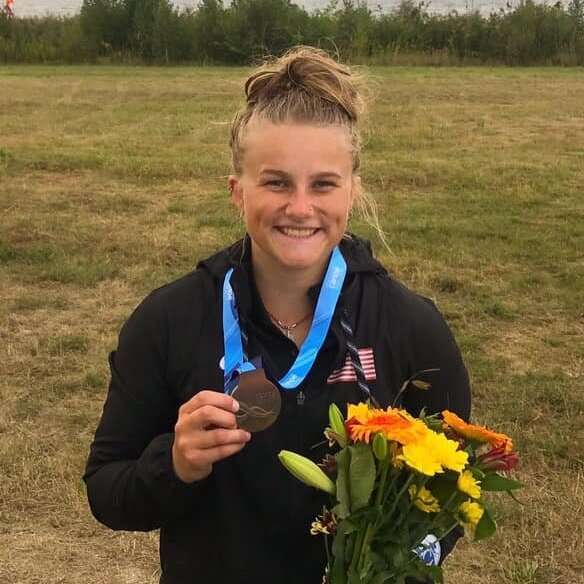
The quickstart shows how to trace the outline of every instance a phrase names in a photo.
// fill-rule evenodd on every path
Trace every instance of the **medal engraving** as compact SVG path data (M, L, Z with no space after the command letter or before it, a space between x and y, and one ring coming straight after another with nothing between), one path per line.
M238 379L238 385L232 395L239 403L239 410L235 415L239 428L252 432L260 432L273 424L279 415L281 407L281 397L278 389L266 378L263 369L257 369L253 371L242 373Z

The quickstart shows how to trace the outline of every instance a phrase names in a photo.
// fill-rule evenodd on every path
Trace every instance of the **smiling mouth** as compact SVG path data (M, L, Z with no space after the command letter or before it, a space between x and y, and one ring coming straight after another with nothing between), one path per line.
M305 227L295 227L279 226L275 228L281 233L289 237L301 239L310 237L316 234L321 228Z

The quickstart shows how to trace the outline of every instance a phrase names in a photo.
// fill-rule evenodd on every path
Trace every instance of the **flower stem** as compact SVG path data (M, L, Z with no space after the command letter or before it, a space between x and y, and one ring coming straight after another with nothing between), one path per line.
M393 513L398 503L402 496L409 486L414 478L414 474L410 474L394 500L389 512L387 513L386 517L390 517Z
M429 481L430 477L424 477L424 478L421 484L417 486L417 491L416 496L410 498L410 501L405 511L400 516L395 526L396 528L400 526L409 514L411 509L414 505L415 501L418 497L419 491L423 487L425 487L426 483Z
M358 532L349 569L349 573L355 572L357 568L360 558L362 549L363 541L365 537L365 531L362 530Z
M383 469L382 467L382 472L378 489L375 502L375 505L378 506L381 504L383 495L388 472L389 468L389 464L387 460L382 461Z
M366 555L366 551L372 536L372 534L374 527L372 523L369 523L365 532L365 536L364 536L361 548L359 559L357 567L360 572L363 567Z
M448 535L459 525L457 521L455 521L451 527L447 529L445 533L441 535L438 539L441 541Z

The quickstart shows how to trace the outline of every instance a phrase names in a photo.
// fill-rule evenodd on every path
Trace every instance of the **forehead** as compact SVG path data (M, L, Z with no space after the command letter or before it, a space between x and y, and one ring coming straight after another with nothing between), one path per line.
M244 156L243 162L244 168L250 171L260 172L265 168L279 168L290 172L301 171L313 172L334 171L341 174L350 173L352 168L352 149L349 129L339 125L316 125L292 122L275 124L267 120L259 119L252 119L246 129L243 142Z

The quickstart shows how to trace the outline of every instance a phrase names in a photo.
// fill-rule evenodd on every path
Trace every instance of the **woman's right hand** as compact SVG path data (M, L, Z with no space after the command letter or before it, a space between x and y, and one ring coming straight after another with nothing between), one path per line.
M173 468L178 478L184 482L190 483L204 479L211 473L213 464L240 451L251 438L251 433L237 428L235 413L239 407L237 401L228 395L214 391L203 390L181 406L175 428L175 436L172 451Z

